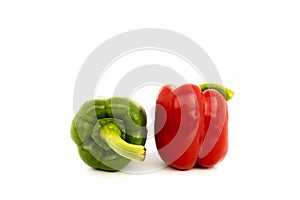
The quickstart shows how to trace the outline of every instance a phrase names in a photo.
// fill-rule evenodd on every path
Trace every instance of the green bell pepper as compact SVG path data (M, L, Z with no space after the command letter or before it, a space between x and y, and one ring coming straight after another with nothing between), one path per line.
M146 150L144 146L146 141L147 133L146 122L147 124L147 119L145 111L142 106L127 98L117 97L106 99L97 99L88 101L84 103L72 121L71 130L71 135L72 139L78 147L78 151L81 158L86 164L93 168L108 171L117 171L125 166L132 160L139 162L143 161L145 158Z

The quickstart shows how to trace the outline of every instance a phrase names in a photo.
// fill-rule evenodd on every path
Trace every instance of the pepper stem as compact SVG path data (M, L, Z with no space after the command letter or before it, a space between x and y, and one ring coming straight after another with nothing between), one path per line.
M142 162L145 158L146 150L144 146L142 145L136 145L128 143L121 138L121 131L117 125L113 123L108 123L103 126L101 126L100 136L102 140L104 140L108 145L113 150L120 155L134 161L138 162Z
M221 93L225 98L226 100L227 101L231 99L233 97L234 93L233 91L221 85L208 83L206 84L201 84L200 87L202 91L204 91L208 89L214 89Z

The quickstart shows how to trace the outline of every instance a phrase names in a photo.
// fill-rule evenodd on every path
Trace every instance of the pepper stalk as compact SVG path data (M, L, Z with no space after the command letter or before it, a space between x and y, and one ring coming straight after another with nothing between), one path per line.
M125 129L122 121L117 119L109 118L104 118L106 119L102 119L98 120L98 124L93 134L98 134L99 137L93 137L95 141L96 140L103 140L97 142L105 143L118 154L124 157L137 162L142 162L145 158L146 150L144 146L142 145L138 145L127 143L125 140L123 132L125 131Z
M219 92L225 97L226 101L228 101L234 96L234 92L231 90L223 86L218 84L206 83L205 84L201 84L200 87L202 91L204 91L208 89L213 89Z

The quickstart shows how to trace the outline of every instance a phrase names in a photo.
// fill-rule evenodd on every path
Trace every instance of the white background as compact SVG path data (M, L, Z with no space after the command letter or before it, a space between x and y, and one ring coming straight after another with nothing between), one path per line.
M299 75L296 70L300 65L299 55L300 51L300 7L296 1L232 1L171 1L112 1L107 2L93 1L50 1L46 3L39 1L0 1L0 90L1 94L0 115L1 119L0 172L0 199L51 199L55 198L86 199L121 198L178 198L221 199L237 198L250 199L259 198L299 199L300 170L299 157L300 148L299 141ZM183 34L195 41L208 53L217 67L224 84L235 91L235 97L229 102L230 122L230 147L226 160L210 170L194 169L187 171L178 171L168 168L145 174L136 174L119 172L113 173L91 170L80 160L69 133L70 125L73 115L73 91L77 75L85 59L100 44L111 37L123 32L139 28L160 28L169 29ZM152 163L155 167L160 165L159 158Z

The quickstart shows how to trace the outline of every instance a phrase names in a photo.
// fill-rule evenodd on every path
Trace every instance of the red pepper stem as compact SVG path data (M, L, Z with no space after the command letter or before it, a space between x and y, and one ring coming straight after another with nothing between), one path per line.
M226 101L230 100L233 97L234 93L233 91L221 85L208 83L204 83L206 84L201 84L200 87L202 91L204 91L208 89L213 89L219 92L225 97Z

